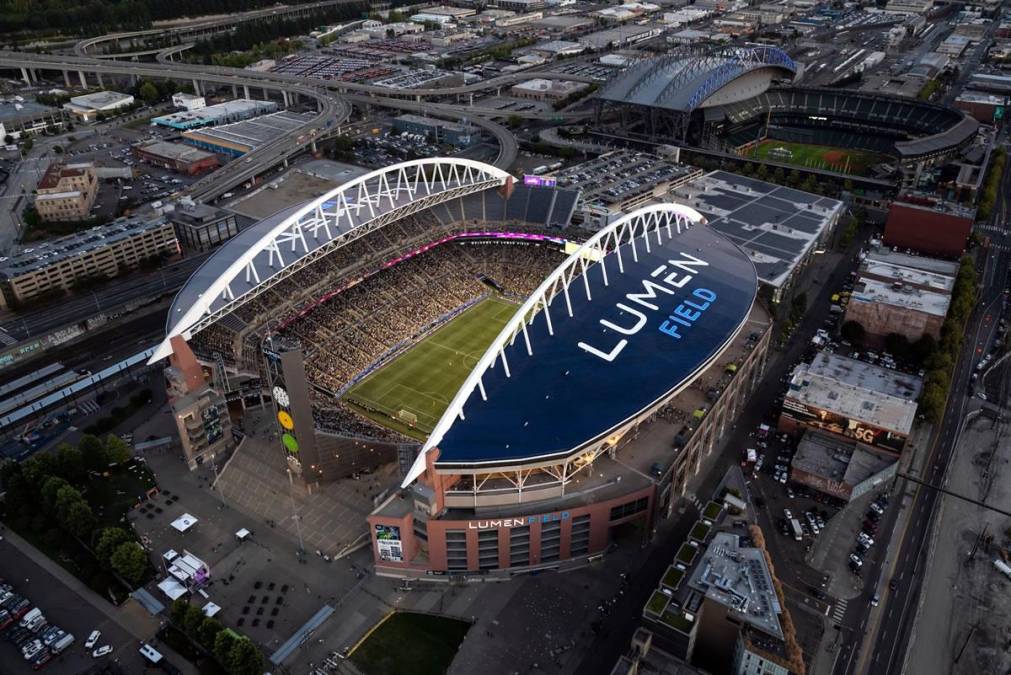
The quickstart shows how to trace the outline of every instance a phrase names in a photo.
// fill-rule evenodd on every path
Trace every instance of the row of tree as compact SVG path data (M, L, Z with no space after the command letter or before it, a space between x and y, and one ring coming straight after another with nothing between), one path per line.
M23 462L7 461L0 465L0 477L6 490L7 519L12 528L31 538L39 538L51 550L62 549L68 536L89 551L102 570L111 570L132 586L139 584L150 570L147 554L129 531L119 528L99 528L99 521L94 512L96 505L89 500L88 488L93 476L129 459L131 455L130 447L118 436L110 435L103 439L84 434L77 447L63 443L52 453L39 453Z
M169 617L171 623L204 651L212 656L229 675L260 675L263 671L263 658L261 652L251 640L226 628L215 618L206 616L200 608L191 604L184 598L179 598L170 606Z
M996 204L1007 161L1007 151L1003 148L997 148L992 155L991 163L980 200L977 215L978 220L985 221L989 219Z
M951 384L951 376L965 337L965 328L975 306L978 287L978 279L973 258L965 255L961 260L952 292L948 313L942 326L940 341L933 353L925 359L926 374L919 404L919 412L929 422L938 422L943 414Z
M242 65L247 65L261 58L273 58L290 52L283 51L284 43L280 38L306 34L318 27L323 23L342 22L361 17L367 10L367 3L362 2L327 7L308 16L292 18L279 21L253 21L241 23L232 31L214 36L196 43L194 47L185 53L188 60L196 60L206 64L214 63L214 55L220 56L233 52L244 52L256 49L263 55L253 59ZM216 65L234 65L231 63L219 63Z
M263 8L276 4L275 0L174 0L170 3L159 0L0 0L0 33L9 34L28 31L47 34L58 33L73 35L97 35L115 30L149 28L153 21L207 15L226 15ZM301 4L297 0L286 4Z

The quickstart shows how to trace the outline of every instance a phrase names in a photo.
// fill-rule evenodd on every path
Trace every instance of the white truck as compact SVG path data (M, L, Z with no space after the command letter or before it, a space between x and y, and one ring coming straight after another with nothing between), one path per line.
M789 520L795 541L801 541L803 536L803 531L799 522L796 517Z

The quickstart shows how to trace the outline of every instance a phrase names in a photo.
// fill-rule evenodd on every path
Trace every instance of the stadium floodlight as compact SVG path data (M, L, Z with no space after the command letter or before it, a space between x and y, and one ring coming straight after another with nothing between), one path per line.
M510 174L492 165L469 159L436 157L409 161L378 169L351 180L305 204L264 219L227 242L194 273L174 299L167 319L166 336L147 363L152 364L172 353L170 338L181 335L186 339L299 270L340 247L393 221L443 202L505 184L512 178Z
M406 488L426 470L426 455L439 444L456 420L465 420L465 405L476 389L482 400L488 400L482 377L496 362L501 363L505 377L512 377L505 349L522 336L524 349L518 351L533 355L528 328L539 315L543 314L548 336L554 335L550 304L560 293L564 299L565 313L572 319L574 311L570 293L585 293L587 301L592 301L592 292L586 273L589 268L599 267L604 286L609 284L608 266L612 267L610 274L624 274L625 255L638 262L640 247L648 252L654 245L661 246L665 235L669 240L691 226L706 224L706 218L696 210L680 204L665 203L647 206L623 216L599 231L573 252L550 274L515 312L476 364L433 429L402 484ZM582 277L582 283L575 283L577 275Z

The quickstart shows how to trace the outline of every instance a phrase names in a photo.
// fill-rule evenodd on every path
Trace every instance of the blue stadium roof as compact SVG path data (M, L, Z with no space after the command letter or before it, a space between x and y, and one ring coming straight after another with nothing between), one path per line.
M574 317L569 317L562 292L553 297L549 309L555 335L549 335L547 323L540 315L528 326L533 355L528 355L522 336L505 350L511 378L499 362L484 374L485 401L475 390L466 402L464 419L457 419L441 439L436 466L444 469L485 466L504 466L565 457L619 429L623 423L693 381L729 344L747 319L759 286L754 265L740 249L712 229L699 225L668 239L647 253L639 240L637 262L633 260L630 243L621 247L625 273L619 273L614 251L606 257L609 284L605 285L600 263L589 267L586 276L593 300L588 301L581 280L573 282L570 291ZM621 339L627 342L610 361L592 352L609 355ZM668 318L680 307L680 323ZM635 333L622 333L639 324Z

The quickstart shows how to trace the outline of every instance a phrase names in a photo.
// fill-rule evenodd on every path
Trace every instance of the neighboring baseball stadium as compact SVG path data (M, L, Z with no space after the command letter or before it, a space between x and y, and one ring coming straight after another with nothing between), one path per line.
M689 207L672 204L646 206L593 233L569 226L579 191L518 184L506 173L476 161L435 158L399 164L366 174L305 205L284 210L244 231L212 255L179 293L170 309L166 339L153 358L168 356L181 374L200 366L230 392L269 392L287 467L306 484L325 483L399 461L404 479L401 488L379 504L367 521L378 573L392 576L501 574L584 565L623 537L641 541L689 489L762 374L769 345L771 317L757 299L759 280L750 258Z
M923 101L865 91L794 86L794 80L802 75L801 68L780 48L758 45L745 47L704 45L680 48L664 56L642 59L616 75L598 93L598 126L613 118L621 135L706 148L717 148L744 156L800 166L858 174L868 173L871 166L892 162L907 173L915 173L916 167L942 162L972 142L979 125L971 116L960 110Z

